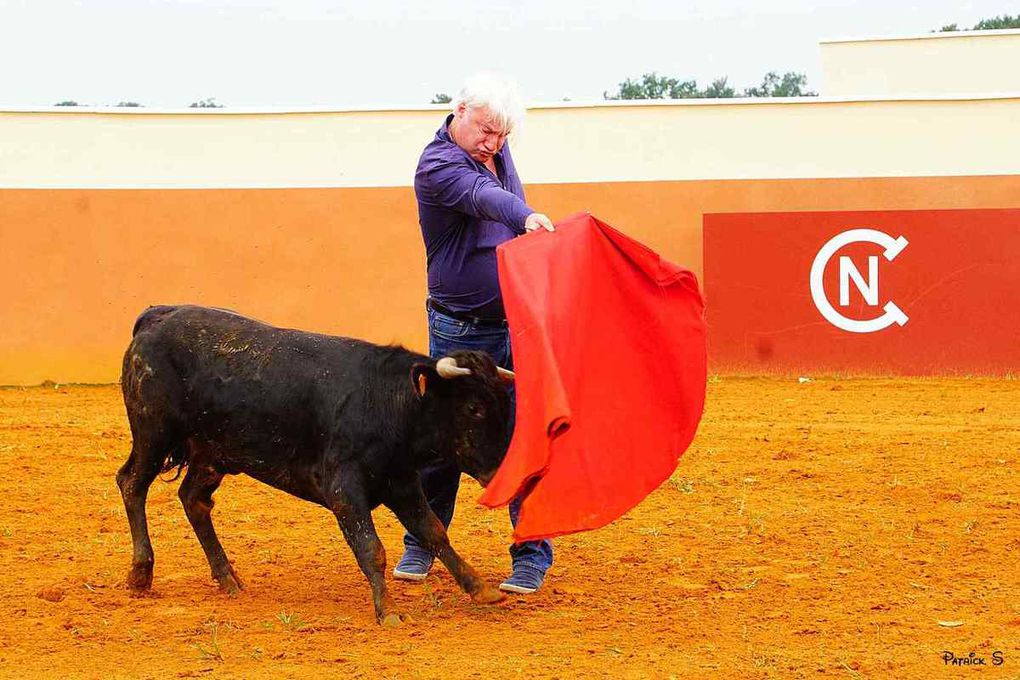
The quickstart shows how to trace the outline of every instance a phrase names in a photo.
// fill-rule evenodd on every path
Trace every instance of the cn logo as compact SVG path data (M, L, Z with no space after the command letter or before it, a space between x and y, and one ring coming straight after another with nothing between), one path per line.
M891 300L884 305L882 316L868 320L851 319L839 313L831 304L824 289L823 275L826 266L836 252L848 244L862 242L874 243L885 248L884 257L891 263L909 243L902 235L895 239L881 231L870 229L851 229L835 236L820 249L813 262L810 274L810 288L814 303L824 318L840 329L856 333L869 333L883 330L894 323L903 326L909 319ZM879 304L879 280L878 255L868 257L868 275L866 280L850 257L843 256L839 257L839 304L844 307L849 305L849 287L851 280L863 296L867 304L876 308Z

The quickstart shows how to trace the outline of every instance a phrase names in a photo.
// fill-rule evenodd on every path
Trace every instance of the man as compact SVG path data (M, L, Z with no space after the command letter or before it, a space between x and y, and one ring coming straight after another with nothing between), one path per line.
M441 357L458 348L488 351L499 366L513 370L510 339L498 283L495 249L499 244L531 230L555 230L549 218L528 206L506 142L511 131L519 125L524 111L514 85L496 76L480 75L468 79L446 120L421 155L415 177L415 190L427 259L429 297L427 305L431 357ZM539 541L511 545L512 573L500 586L501 590L522 594L533 593L541 586L553 557L551 541ZM424 470L421 479L431 507L446 527L452 520L461 473L452 466ZM433 563L433 558L409 532L404 538L405 552L393 571L395 578L416 581L425 579ZM514 500L509 506L511 522L516 525L520 503Z

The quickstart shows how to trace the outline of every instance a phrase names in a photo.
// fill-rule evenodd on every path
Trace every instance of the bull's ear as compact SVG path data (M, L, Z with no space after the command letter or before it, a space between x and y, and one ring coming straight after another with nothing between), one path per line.
M432 388L436 385L435 380L438 380L438 376L432 366L422 363L417 363L412 366L410 377L411 385L414 392L418 398L423 398L427 390Z

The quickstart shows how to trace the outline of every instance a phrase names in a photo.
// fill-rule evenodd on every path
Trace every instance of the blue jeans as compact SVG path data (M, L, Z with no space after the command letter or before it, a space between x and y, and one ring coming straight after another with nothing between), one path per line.
M508 328L498 326L481 326L453 318L429 308L428 312L430 357L439 358L459 349L484 351L491 355L496 364L512 371L513 365ZM423 487L432 510L448 529L453 516L461 474L455 465L442 465L426 468L421 474ZM509 550L513 566L526 565L545 571L551 566L553 559L552 543L548 540L512 544ZM512 525L516 527L521 501L516 499L509 504L509 514ZM405 533L404 539L405 549L424 551L416 538L409 533ZM511 406L510 423L512 432L514 421L515 404L514 393L511 387Z

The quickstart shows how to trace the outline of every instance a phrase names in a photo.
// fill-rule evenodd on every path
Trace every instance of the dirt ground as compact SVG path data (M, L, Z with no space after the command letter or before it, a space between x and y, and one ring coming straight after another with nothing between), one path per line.
M328 512L243 477L228 478L217 494L213 519L247 589L235 599L219 593L176 496L176 483L155 482L147 504L156 560L153 597L133 599L123 585L130 561L130 537L114 475L131 445L119 393L114 386L9 388L0 393L0 676L100 678L230 677L476 678L587 677L851 678L1020 677L1020 381L976 379L771 379L722 377L710 380L707 410L698 436L671 480L625 517L602 530L558 539L556 563L542 592L493 607L474 606L440 566L423 584L390 584L396 599L416 618L413 625L386 631L375 624L368 587ZM465 481L451 540L494 583L506 575L507 515L477 507L478 485ZM374 515L391 562L399 553L401 528L387 511ZM984 667L947 665L943 653L984 660Z

